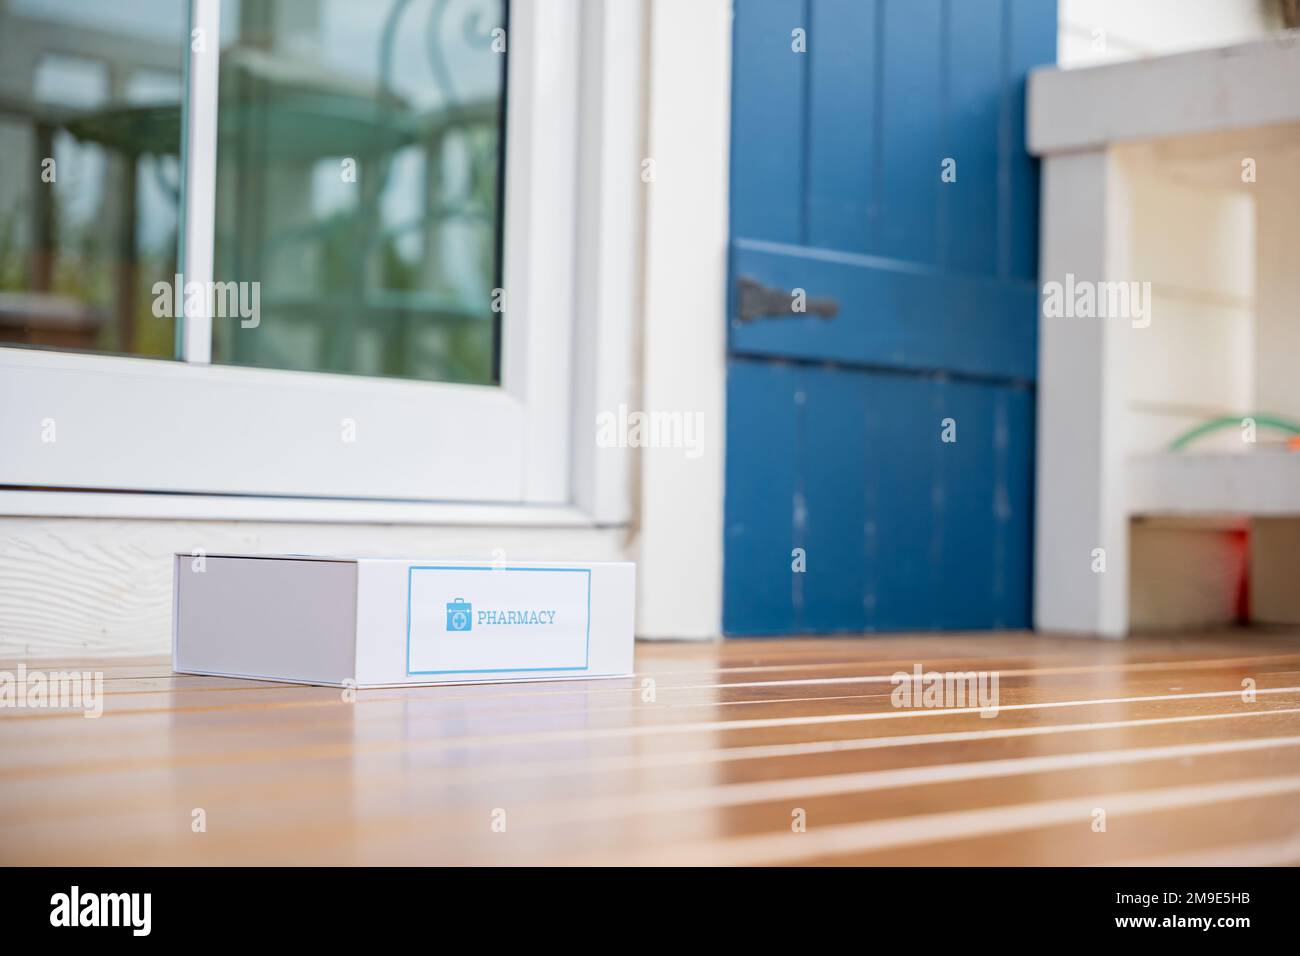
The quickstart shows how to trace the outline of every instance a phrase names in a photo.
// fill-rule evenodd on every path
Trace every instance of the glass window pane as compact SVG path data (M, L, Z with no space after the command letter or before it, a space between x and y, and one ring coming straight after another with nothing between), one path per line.
M257 283L258 322L218 315L213 321L213 358L220 363L485 384L497 382L495 289L500 288L500 215L505 65L502 0L225 0L222 10L214 279L220 283Z
M170 307L155 309L154 283L172 283L177 267L182 81L188 22L187 6L172 0L9 0L0 3L0 150L5 174L0 179L0 345L22 345L174 357L175 324Z

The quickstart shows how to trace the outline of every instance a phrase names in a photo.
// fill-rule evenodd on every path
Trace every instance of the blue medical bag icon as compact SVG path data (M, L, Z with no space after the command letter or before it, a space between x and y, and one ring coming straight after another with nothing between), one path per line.
M467 632L472 630L472 605L461 598L457 598L446 605L447 620L446 629L450 632Z

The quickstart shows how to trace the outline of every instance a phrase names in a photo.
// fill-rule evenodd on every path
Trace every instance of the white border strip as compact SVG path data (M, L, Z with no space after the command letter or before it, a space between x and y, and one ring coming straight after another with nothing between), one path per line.
M768 780L751 781L671 791L620 793L580 800L567 799L553 803L554 814L545 816L547 820L586 820L643 814L699 811L781 801L797 801L912 787L1038 774L1300 746L1300 735L1292 736L1048 755ZM530 821L539 822L546 810L536 806L529 811Z
M656 725L644 725L524 734L446 738L442 742L448 745L515 741L534 742L549 740L589 740L674 734L728 731L860 722L911 717L934 717L981 714L981 707L910 709L780 718L763 718ZM1192 693L1000 705L997 712L1119 704L1233 697L1240 699L1242 690ZM1300 693L1300 687L1256 689L1256 695L1291 693Z
M1087 826L1096 807L1105 807L1109 821L1131 815L1171 811L1217 803L1264 798L1300 792L1300 774L1220 783L1113 793L992 808L947 812L849 824L816 827L801 833L781 832L687 845L663 845L655 848L617 852L607 863L622 866L668 865L681 866L728 866L790 863L824 857L840 857L916 845L983 837L1066 824Z
M474 767L437 767L437 771L445 780L459 784L486 780L591 775L624 771L708 765L740 761L797 757L936 744L958 743L1083 732L1130 729L1204 721L1284 714L1300 714L1300 707L1284 709L1132 720L976 731L948 732L722 748L635 754L557 762L540 760L533 763L485 764Z
M939 657L892 661L869 655L859 659L845 658L814 662L762 665L727 666L721 661L720 666L689 669L639 671L636 676L642 678L700 674L755 673L827 669L832 667L855 668L879 668L891 666L901 670L920 662L924 671L996 670L1003 676L1079 673L1105 673L1132 670L1227 669L1233 665L1271 663L1282 661L1300 661L1300 653L1279 654L1183 661L1138 661L1099 665L1077 664L1013 669L990 667L990 662L996 660L1021 660L1031 655L1007 654L994 657ZM698 685L699 686L743 686L739 684Z

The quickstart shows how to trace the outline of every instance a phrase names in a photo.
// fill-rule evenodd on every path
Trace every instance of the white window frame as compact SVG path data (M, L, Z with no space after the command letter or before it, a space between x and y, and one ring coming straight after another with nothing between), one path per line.
M607 4L591 0L512 0L508 57L504 268L506 296L499 388L210 365L210 319L190 315L183 329L183 362L0 347L0 488L0 514L159 515L159 492L184 493L186 506L163 505L169 516L368 520L435 520L441 507L462 521L478 510L489 519L518 521L519 505L538 506L558 522L618 523L628 517L628 452L594 447L594 415L628 400L640 249L640 165L643 129L642 0ZM211 278L218 43L208 42L190 61L185 280ZM220 0L192 0L193 25L217 37ZM343 419L356 422L356 441L342 442ZM56 427L56 441L42 440L47 419Z

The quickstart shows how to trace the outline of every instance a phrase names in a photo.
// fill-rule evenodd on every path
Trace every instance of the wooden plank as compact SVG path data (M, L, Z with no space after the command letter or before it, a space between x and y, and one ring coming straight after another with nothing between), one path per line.
M1011 791L1005 780L969 781L829 796L801 793L733 806L684 808L683 803L726 800L715 788L699 795L628 803L536 789L488 789L465 794L453 806L430 802L437 785L306 792L290 783L279 806L239 799L207 806L210 830L198 840L188 829L189 801L210 795L200 792L180 793L171 814L125 809L108 832L93 818L37 820L22 828L4 828L6 853L39 848L51 856L70 855L103 859L108 853L136 853L286 861L301 853L309 861L344 850L402 861L472 862L739 863L793 862L833 853L857 852L1024 831L1068 823L1087 832L1093 810L1100 806L1116 818L1153 813L1162 821L1171 810L1266 798L1300 791L1299 763L1293 753L1289 762L1262 770L1237 757L1156 763L1140 770L1132 767L1030 775ZM802 808L813 823L806 834L791 834L790 822L793 810ZM509 826L505 835L491 832L493 812L506 810Z
M732 354L790 358L919 371L945 370L975 376L1032 381L1034 377L1035 319L1039 291L1033 282L954 274L928 265L913 265L900 260L743 240L733 242L733 274L738 277L750 276L780 290L805 289L809 298L832 297L838 301L839 314L829 321L813 314L732 324L731 346Z
M171 695L157 694L147 701L119 697L106 704L104 716L88 722L79 711L18 710L0 724L0 738L34 746L72 739L94 739L104 744L120 735L148 733L162 717L179 730L198 731L273 720L279 730L335 728L363 717L369 726L405 720L416 710L424 722L439 728L443 744L516 736L538 741L572 736L563 723L577 722L592 736L633 737L651 733L829 724L979 713L974 705L964 710L895 708L891 700L892 687L883 681L862 686L749 686L736 690L659 691L654 702L646 702L640 689L630 689L620 698L597 700L579 697L466 701L438 699L406 692L359 691L356 703L347 703L324 688L314 697L291 687L276 699L239 702L205 699L183 703ZM1089 690L1101 676L1001 679L999 688L1000 718L1011 711L1192 701L1240 698L1243 677L1237 672L1180 674L1177 685L1160 676L1122 680L1123 694L1098 699ZM1262 698L1284 700L1300 692L1300 668L1281 672L1248 672ZM464 732L469 712L473 714L472 735ZM550 728L535 729L539 720L549 722Z

